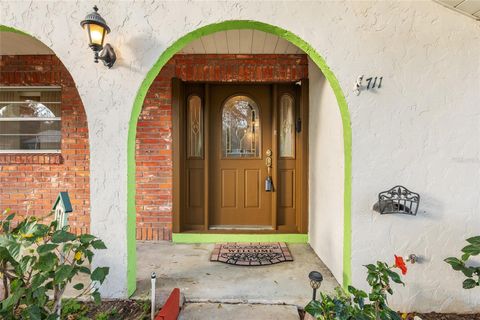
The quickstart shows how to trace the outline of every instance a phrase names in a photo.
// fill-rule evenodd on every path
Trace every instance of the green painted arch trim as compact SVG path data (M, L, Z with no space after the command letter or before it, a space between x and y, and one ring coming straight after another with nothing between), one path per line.
M3 25L0 25L0 32L11 32L26 35L32 37L32 36L27 33L17 29L16 28Z
M204 26L189 33L180 38L164 51L145 77L136 95L129 125L128 140L127 168L128 172L127 203L128 213L127 222L127 260L128 294L132 295L136 287L136 242L135 231L136 227L135 188L135 176L136 172L135 155L135 147L137 123L147 91L162 68L174 55L190 42L204 36L220 31L236 29L255 29L276 35L290 42L303 50L321 70L333 89L340 110L343 128L344 142L344 213L343 278L343 286L345 287L351 283L351 154L352 138L350 118L346 100L339 83L337 79L324 60L309 44L293 33L276 26L256 21L246 20L230 20Z

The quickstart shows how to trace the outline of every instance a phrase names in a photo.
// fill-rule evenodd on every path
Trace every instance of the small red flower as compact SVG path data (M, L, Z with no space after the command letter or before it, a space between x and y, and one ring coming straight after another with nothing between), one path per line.
M401 271L404 276L407 272L407 268L405 262L403 258L395 255L395 267L399 268Z

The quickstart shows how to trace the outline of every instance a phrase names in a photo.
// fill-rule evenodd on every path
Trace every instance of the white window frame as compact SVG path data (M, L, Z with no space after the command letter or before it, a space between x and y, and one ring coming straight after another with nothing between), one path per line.
M62 87L60 86L0 86L0 91L46 91L50 90L55 91L60 91L61 93ZM17 150L11 149L13 150L0 150L0 154L57 154L61 153L61 149L15 149ZM0 118L0 126L3 121L60 121L60 127L61 125L61 117L40 118L28 117L14 117L10 118ZM1 104L8 103L25 103L20 101L0 101ZM61 102L41 102L47 104L61 104ZM33 137L37 135L32 134Z

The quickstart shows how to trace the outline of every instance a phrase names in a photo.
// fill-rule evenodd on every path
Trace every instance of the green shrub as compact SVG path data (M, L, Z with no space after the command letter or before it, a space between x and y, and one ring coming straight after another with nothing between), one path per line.
M109 271L109 267L98 267L92 271L83 263L87 260L90 264L94 255L93 249L106 249L105 244L100 239L88 234L84 234L77 236L68 231L68 226L58 230L56 220L48 224L42 224L40 220L34 217L25 217L16 227L12 224L15 214L9 214L8 210L2 213L1 222L0 247L0 277L3 282L5 299L1 303L0 318L9 319L56 319L62 297L68 284L72 282L74 277L80 273L89 275L91 282L86 286L81 283L77 283L73 286L78 292L77 298L84 295L90 295L97 303L101 300L97 285L103 283Z
M469 244L462 249L463 254L460 259L453 257L446 258L444 261L451 265L454 270L462 272L467 278L463 282L463 289L471 289L480 286L480 266L467 266L467 262L471 256L475 256L480 255L480 236L477 236L466 239Z
M96 315L95 320L107 320L114 319L118 316L118 312L116 308L112 308L112 309L107 311L101 312L100 313Z
M402 258L395 256L395 265L389 266L383 262L379 262L365 266L368 270L367 281L371 288L369 294L352 286L348 286L347 292L340 288L336 288L336 295L329 295L320 293L320 299L312 301L305 307L305 311L314 317L319 320L401 320L399 315L388 307L387 298L387 294L392 295L393 291L390 285L390 281L403 285L400 275L391 269L399 267L404 275L406 272L406 267Z
M62 307L61 311L62 319L67 319L68 314L69 315L75 315L76 319L81 317L85 315L87 313L88 309L86 305L74 299L66 299L62 301Z

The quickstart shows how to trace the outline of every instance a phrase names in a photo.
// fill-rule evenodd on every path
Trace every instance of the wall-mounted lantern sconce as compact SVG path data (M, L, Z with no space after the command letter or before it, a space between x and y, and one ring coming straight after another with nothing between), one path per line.
M116 60L116 56L113 47L108 43L104 45L105 38L106 34L110 33L110 29L106 23L106 22L97 11L98 11L98 6L93 6L94 11L88 14L85 18L80 24L83 29L87 31L89 42L89 46L94 52L94 62L98 64L98 60L102 60L105 66L111 68Z
M321 273L317 271L311 271L308 276L310 280L310 284L313 290L312 300L315 301L316 299L316 293L317 289L319 289L323 280L323 277Z

